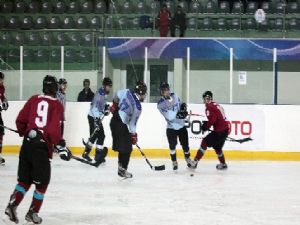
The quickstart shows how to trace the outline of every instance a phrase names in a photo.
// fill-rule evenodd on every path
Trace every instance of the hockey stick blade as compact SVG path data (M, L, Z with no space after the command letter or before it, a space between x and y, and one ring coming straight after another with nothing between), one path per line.
M235 139L228 137L228 141L235 142L237 142L241 144L245 142L251 141L254 140L250 137L245 138L241 139Z
M72 155L71 158L82 163L92 166L97 167L95 164L96 163L90 162L82 158Z
M160 165L162 166L155 166L152 168L156 171L160 171L165 170L165 165Z

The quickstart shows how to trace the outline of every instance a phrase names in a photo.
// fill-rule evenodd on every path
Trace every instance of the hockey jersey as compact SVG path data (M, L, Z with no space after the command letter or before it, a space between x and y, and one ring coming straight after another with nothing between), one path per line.
M94 118L99 118L103 116L105 108L106 102L107 104L105 91L103 87L102 87L98 89L98 90L95 94L93 100L92 99L90 110L88 115L89 115Z

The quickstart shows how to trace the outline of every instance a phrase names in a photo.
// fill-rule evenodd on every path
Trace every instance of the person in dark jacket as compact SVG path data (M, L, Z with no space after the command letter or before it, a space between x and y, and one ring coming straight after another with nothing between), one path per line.
M186 28L186 15L183 10L181 6L177 6L176 12L175 13L171 21L170 29L171 33L171 37L175 37L175 31L177 27L179 28L180 32L180 37L184 37L185 32Z
M94 96L94 94L90 88L90 80L88 79L84 79L83 84L84 89L78 94L78 96L77 101L80 102L91 102L93 100Z

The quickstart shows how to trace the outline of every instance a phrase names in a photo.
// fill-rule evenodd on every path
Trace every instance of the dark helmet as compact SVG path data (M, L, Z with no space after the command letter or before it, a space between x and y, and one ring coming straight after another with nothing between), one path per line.
M64 78L60 78L58 84L59 82L59 85L63 84L67 84L67 80Z
M112 87L113 84L111 79L109 77L105 77L102 82L103 87L104 86L108 86Z
M5 76L3 72L0 71L0 79L4 79Z
M213 96L213 93L210 91L205 91L202 96L203 98L208 97L210 97L212 100Z
M163 91L170 90L170 87L168 83L166 82L162 82L160 85L160 91Z
M140 95L145 95L147 92L147 88L146 84L142 81L138 81L136 84L135 89L134 87L134 92Z
M51 75L46 75L43 80L43 93L46 95L55 96L58 90L58 83L56 77Z

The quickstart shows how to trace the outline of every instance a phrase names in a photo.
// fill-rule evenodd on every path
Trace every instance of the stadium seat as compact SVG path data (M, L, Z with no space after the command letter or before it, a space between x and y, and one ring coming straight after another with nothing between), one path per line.
M35 13L39 13L41 9L41 7L40 2L36 1L31 1L30 3L29 1L28 8L28 13L35 14Z
M9 33L5 32L4 33L0 33L0 44L1 46L5 46L8 45L9 41L11 38Z
M203 30L212 30L213 28L213 22L211 18L207 17L208 18L204 18L203 21L202 26Z
M193 0L190 4L190 11L188 12L193 13L202 13L202 7L199 1L197 0Z
M231 21L230 27L229 28L233 30L240 30L241 28L241 23L240 18L233 18Z
M15 32L11 34L10 44L14 46L23 46L25 41L25 37L24 33Z
M140 17L136 17L132 18L129 22L130 24L130 28L133 29L138 29L141 27L139 25Z
M119 2L115 1L111 2L110 1L109 8L109 14L120 14L121 12L121 8L122 8Z
M29 33L27 36L26 40L26 44L30 46L35 46L40 44L40 37L38 33L39 32L31 32L33 33Z
M50 19L49 23L48 24L48 28L51 29L59 29L61 26L61 21L59 17L57 16L52 16Z
M219 5L219 13L226 14L230 12L230 7L229 2L225 1L221 1Z
M121 13L125 14L129 14L135 12L134 7L134 6L130 0L126 0L123 4L122 6Z
M18 13L24 13L26 10L26 6L27 8L26 2L22 1L17 1L15 4L15 12Z
M51 50L50 53L50 62L58 63L61 62L61 49L59 48L55 48Z
M287 12L290 14L295 14L299 13L299 6L297 2L288 2L287 8Z
M285 6L283 2L277 2L275 6L274 13L281 14L283 14L285 11Z
M168 0L166 0L165 3L168 9L171 13L173 16L175 8L174 5L174 1Z
M68 35L69 37L70 45L76 46L80 45L81 41L81 37L78 32L73 32Z
M20 56L20 50L18 49L9 49L8 52L8 62L10 63L14 63L19 62Z
M13 2L11 1L5 1L1 4L0 8L1 6L1 12L4 13L11 13L13 10Z
M261 8L262 9L263 9L265 13L272 13L273 12L272 5L270 2L264 1L263 3L262 1Z
M38 49L38 50L34 52L34 61L38 63L44 63L49 61L49 51L45 49Z
M151 14L155 14L155 15L159 12L160 8L159 3L156 1L151 1L149 6L150 12Z
M46 33L42 33L41 38L41 44L47 46L52 46L50 45L54 44L53 37L52 33L48 33L48 32Z
M225 18L218 18L217 21L217 25L216 23L217 27L216 25L217 30L227 30L227 22Z
M143 14L147 13L146 4L147 3L142 0L141 0L137 3L136 12L139 14Z
M32 29L34 26L33 18L30 16L25 16L22 21L21 26L22 29Z
M90 21L89 26L91 29L101 29L102 27L102 21L100 17L96 16L92 17Z
M232 12L232 13L237 14L243 14L244 12L244 6L242 2L238 1L237 1L233 3Z
M24 62L32 62L34 58L34 54L32 49L25 48L23 51L23 58Z
M270 25L269 20L265 19L267 20L264 20L263 22L258 25L258 30L261 31L268 31L270 27L269 28Z
M254 18L248 18L244 21L243 25L243 29L249 30L253 30L256 29L256 22Z
M54 6L54 13L58 14L62 14L66 12L66 4L62 1L58 1Z
M4 16L0 16L0 29L4 29L6 26L6 20Z
M246 13L249 14L254 14L256 11L258 7L256 2L250 2L252 1L248 2L246 9Z
M275 30L280 31L284 30L283 29L283 19L281 18L276 18L274 22L274 24L272 28Z
M93 41L93 37L91 33L86 33L84 34L83 34L81 42L81 45L86 46L92 46Z
M114 27L114 20L112 16L107 16L109 17L105 18L105 25L104 23L105 29L113 29Z
M85 16L81 16L77 19L76 24L76 28L79 29L87 29L88 27L88 22L86 17Z
M67 35L64 33L62 33L60 32L56 34L54 40L54 44L58 46L64 46L68 44L69 44Z
M197 18L193 17L192 17L188 19L187 22L187 28L191 30L196 30L198 26L196 25L198 25L197 22L198 24Z
M79 57L78 62L83 63L91 62L92 60L92 54L90 50L82 49L84 50L80 50L79 53Z
M77 55L76 50L72 49L65 49L64 54L64 62L67 63L73 63L77 61Z
M178 5L182 7L183 11L186 13L188 13L189 9L187 1L183 0L182 0L178 2Z
M102 14L106 13L107 9L106 8L106 4L104 0L99 0L97 1L96 2L94 8L94 13L98 14Z
M216 13L217 11L216 5L213 3L215 2L209 1L205 4L204 9L204 11L202 12L207 13L213 14L211 13Z
M34 28L37 29L45 29L47 26L47 22L46 17L42 16L40 16L36 18L34 24Z
M116 29L118 29L123 30L128 29L128 22L127 17L121 17L117 19Z
M20 27L20 22L18 17L14 16L12 16L11 18L10 16L7 26L7 28L12 29L16 29Z
M292 18L288 20L287 23L288 26L286 27L291 31L293 31L300 30L299 23L299 22L296 18Z
M65 17L62 24L62 28L65 29L71 29L75 28L75 24L74 20L72 16L69 16Z
M46 2L42 2L41 9L41 13L43 13L47 14L52 12L53 10L53 6L51 2L47 1Z
M93 5L91 1L86 1L85 3L84 1L81 7L81 13L86 14L92 13L93 9Z
M71 1L68 6L67 9L67 13L71 14L75 14L79 12L79 5L77 1Z

